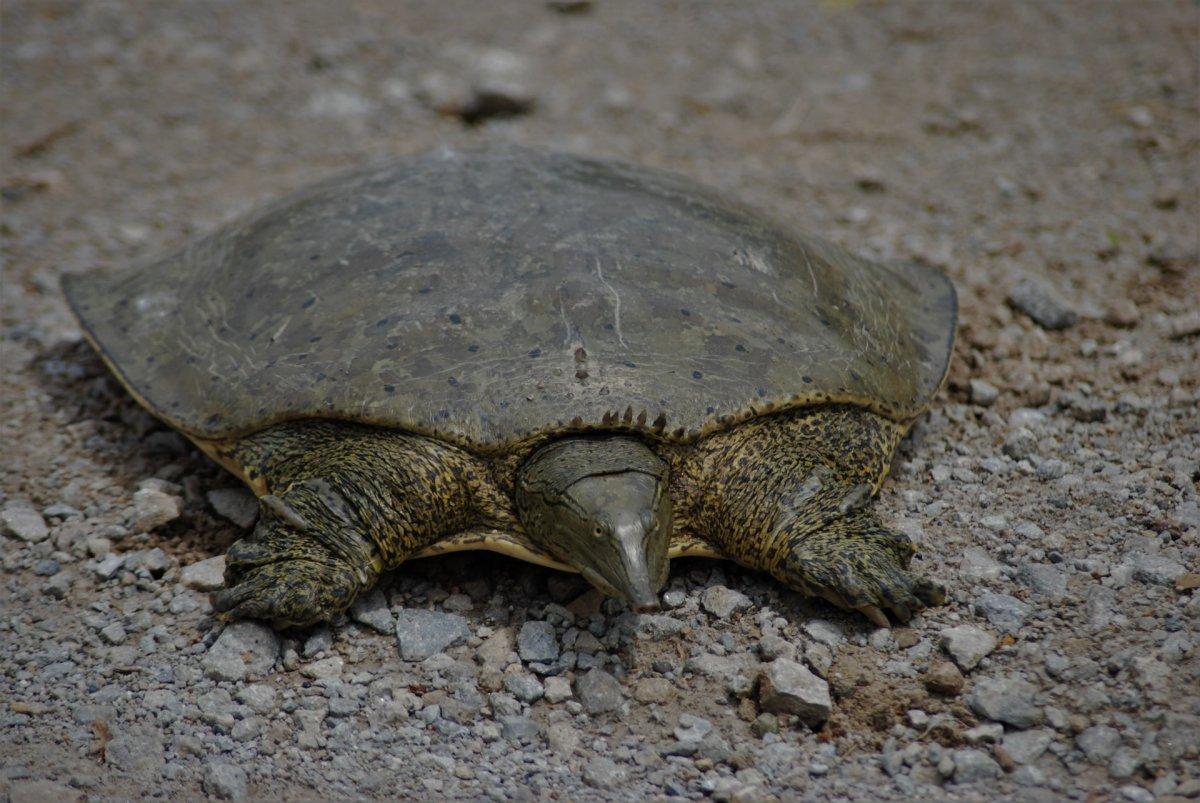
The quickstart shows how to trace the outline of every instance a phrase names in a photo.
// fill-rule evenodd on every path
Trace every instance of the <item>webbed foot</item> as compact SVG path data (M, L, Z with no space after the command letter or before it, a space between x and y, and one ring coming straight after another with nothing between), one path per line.
M234 618L264 619L276 627L304 626L327 620L348 608L359 594L373 583L374 577L367 577L316 543L302 535L281 538L276 530L263 536L259 532L232 545L226 555L225 588L212 594L212 602L215 609Z
M870 512L836 519L820 531L794 539L775 572L782 581L800 592L821 597L842 608L859 611L880 627L890 626L884 611L890 611L900 622L907 622L913 614L928 606L945 603L945 588L927 578L910 573L907 568L915 551L908 536L885 529Z

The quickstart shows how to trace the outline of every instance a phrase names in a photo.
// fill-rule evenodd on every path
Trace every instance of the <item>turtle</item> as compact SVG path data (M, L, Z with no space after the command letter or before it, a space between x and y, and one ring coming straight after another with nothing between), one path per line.
M945 378L957 324L954 285L936 268L866 260L680 175L613 160L512 145L489 145L395 157L312 185L159 258L127 269L64 276L64 292L87 338L135 400L250 486L261 502L257 526L227 549L224 587L213 594L214 607L227 616L301 627L331 618L407 559L480 548L572 572L639 612L656 609L673 556L725 558L768 573L789 588L862 613L880 626L945 600L941 585L909 571L913 543L878 517L872 504L903 435L927 408Z

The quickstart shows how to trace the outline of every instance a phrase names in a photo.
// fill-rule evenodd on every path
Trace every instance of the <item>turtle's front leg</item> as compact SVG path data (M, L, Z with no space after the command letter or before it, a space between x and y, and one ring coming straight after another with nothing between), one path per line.
M261 518L254 532L228 549L224 589L213 595L214 608L235 617L264 619L280 626L302 626L325 620L347 609L357 597L374 585L381 573L430 545L477 522L481 487L486 487L486 470L469 454L431 439L364 427L312 422L275 427L245 442L242 448L248 453L265 455L252 464L274 494L261 497Z
M691 529L732 559L770 573L791 588L861 612L881 627L887 625L886 610L904 622L920 608L943 601L941 588L906 571L914 551L908 538L883 526L870 508L874 490L903 431L899 426L858 408L815 408L762 419L713 436L698 447L681 472L679 509L684 511Z
M776 533L762 557L762 567L793 589L812 596L819 596L841 607L863 613L876 625L886 627L889 621L882 611L888 610L903 623L925 606L942 604L945 600L944 590L938 584L909 572L908 566L915 551L908 536L886 529L871 510L862 510L834 518L818 527L793 524Z
M341 521L320 498L320 491L304 483L286 493L287 499L266 496L258 525L252 535L233 544L226 554L225 589L213 595L214 608L235 618L251 618L268 620L278 627L303 626L323 621L347 609L360 594L375 584L383 565L373 546L346 521Z

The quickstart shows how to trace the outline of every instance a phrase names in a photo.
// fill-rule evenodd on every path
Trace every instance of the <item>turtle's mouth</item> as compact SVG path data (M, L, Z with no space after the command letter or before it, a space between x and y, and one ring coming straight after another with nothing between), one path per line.
M653 582L649 573L644 570L629 577L622 590L618 588L598 572L586 567L580 570L583 577L604 594L623 601L634 611L640 613L651 613L662 609L657 590L663 582ZM654 580L665 580L665 571L659 574Z

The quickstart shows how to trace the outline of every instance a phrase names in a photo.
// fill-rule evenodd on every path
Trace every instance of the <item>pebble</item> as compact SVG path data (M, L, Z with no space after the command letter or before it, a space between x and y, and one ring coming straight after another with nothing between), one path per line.
M110 579L116 575L124 565L126 556L114 553L107 555L96 563L94 567L95 574L102 579Z
M781 658L766 665L762 671L759 684L759 702L762 710L771 713L793 714L805 724L815 728L827 719L831 711L832 703L827 682L815 675L799 662Z
M599 668L594 668L575 679L575 693L584 711L590 714L597 714L615 711L620 707L623 701L622 689L618 681L610 674Z
M118 621L108 625L100 630L100 635L107 643L115 645L122 644L126 639L127 635L125 629Z
M532 703L542 698L544 694L544 686L532 674L523 671L515 673L506 674L504 678L504 687L517 699L526 703Z
M995 780L1003 774L1001 766L990 756L982 750L971 748L956 750L953 757L954 766L953 779L955 783L964 784Z
M964 685L964 678L960 670L952 662L940 661L931 665L923 677L923 681L927 689L935 693L950 696L960 693Z
M1037 761L1053 741L1054 733L1051 729L1037 728L1028 730L1010 732L1003 737L1002 747L1015 764L1031 764Z
M127 730L117 731L105 746L104 757L107 763L122 772L157 779L165 763L163 737L162 732L154 727L135 727Z
M654 677L640 679L634 689L634 699L642 703L663 703L671 696L673 685L666 678Z
M499 716L499 720L504 738L515 741L530 741L536 738L540 732L540 726L533 720L527 717L518 715Z
M1030 613L1031 607L1010 595L994 593L985 593L975 599L974 604L976 612L980 614L992 625L1004 633L1017 634L1024 625Z
M543 683L544 689L544 699L551 704L557 704L572 698L573 694L569 680L561 676L550 676L545 678Z
M556 660L559 656L560 652L554 628L548 621L526 621L522 626L517 637L517 646L520 657L525 661L534 662L547 662Z
M143 487L133 494L134 509L132 525L135 532L143 533L150 532L174 520L180 516L183 506L183 498L152 487Z
M960 669L967 671L972 669L997 646L997 638L987 631L970 625L963 625L942 630L940 635L942 648L951 656Z
M334 655L300 666L300 673L306 677L318 680L325 679L340 678L344 668L344 661L342 657Z
M701 603L705 610L719 619L726 619L736 612L748 609L752 604L751 600L745 594L722 585L717 585L706 588L701 597Z
M350 618L382 634L390 634L395 632L395 622L382 589L377 587L357 598L350 608Z
M464 642L470 638L470 632L466 619L460 615L419 609L403 608L397 612L395 631L398 640L401 657L409 661L422 661L456 644Z
M976 404L983 407L990 407L997 401L1000 392L995 386L984 380L975 378L969 380L969 390L971 401Z
M802 627L811 638L832 648L836 647L842 643L845 637L840 627L834 623L819 619L814 619L805 622Z
M1102 764L1111 758L1121 744L1121 737L1119 732L1111 727L1103 725L1093 725L1076 736L1076 744L1091 762L1095 764Z
M1072 326L1078 319L1078 314L1046 284L1040 280L1026 279L1016 284L1009 292L1007 300L1010 306L1026 315L1043 328L1049 330L1061 330Z
M180 581L186 587L205 592L218 590L224 586L225 556L221 555L190 564L182 568L180 575Z
M221 761L210 761L205 767L203 779L203 789L215 798L236 801L246 800L248 795L246 772L234 764Z
M507 664L509 656L515 652L515 638L512 629L506 627L498 630L485 638L476 651L476 661L486 667L497 669L503 669Z
M587 785L595 788L609 790L616 789L626 782L629 773L610 759L603 756L595 756L584 766L583 779Z
M217 514L230 521L242 529L248 529L253 527L258 517L259 503L254 494L247 489L242 487L229 488L210 490L206 496L210 505Z
M331 628L324 624L313 627L301 650L301 655L305 658L312 658L324 652L332 650L333 636Z
M1067 577L1062 571L1051 565L1034 563L1024 563L1018 568L1017 576L1027 586L1039 594L1051 600L1061 599L1066 593L1067 587Z
M278 638L272 629L261 623L253 621L238 621L226 625L218 638L209 649L202 662L202 667L206 676L219 680L237 681L247 677L261 677L272 669L279 655L280 645Z
M1017 728L1027 728L1040 724L1042 720L1042 711L1033 703L1037 690L1032 684L1018 677L1001 677L997 678L985 678L978 680L968 698L969 707L979 716L1007 724Z
M1166 586L1172 585L1177 578L1184 574L1186 570L1184 566L1178 562L1164 556L1148 554L1141 554L1134 557L1132 561L1133 570L1132 575L1135 580L1148 584Z
M3 527L5 533L30 543L35 543L45 540L49 535L49 529L40 513L30 507L18 506L8 503L0 513L0 523Z

